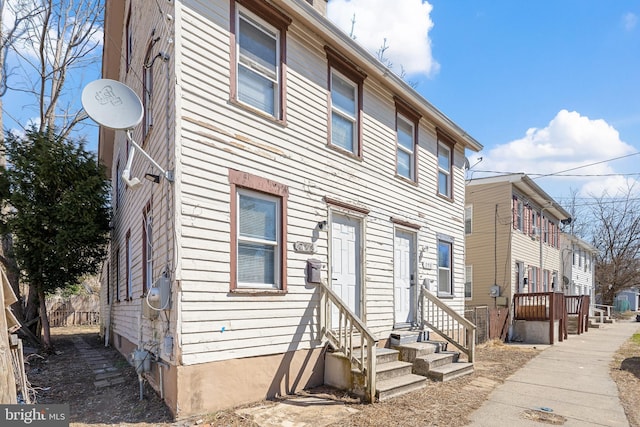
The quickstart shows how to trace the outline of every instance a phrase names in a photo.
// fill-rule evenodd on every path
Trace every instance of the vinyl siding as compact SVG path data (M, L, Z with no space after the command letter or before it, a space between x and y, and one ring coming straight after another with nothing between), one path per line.
M307 258L319 258L326 264L329 254L328 232L313 232L318 221L327 219L328 211L325 196L370 209L364 220L363 251L366 324L383 339L393 326L393 249L394 227L390 217L398 217L420 225L418 247L427 248L424 259L437 266L436 235L441 232L454 238L454 281L456 298L447 301L459 312L463 311L464 241L463 207L464 201L463 148L455 147L454 202L436 196L436 146L435 127L425 117L420 121L419 187L395 178L395 111L393 95L370 78L364 81L363 112L363 160L351 158L327 146L327 65L323 42L294 21L287 32L286 125L271 121L229 102L229 3L188 1L181 4L180 69L177 77L182 95L180 102L181 245L180 250L181 319L180 328L182 362L188 364L276 353L321 345L317 335L319 294L317 288L305 284L304 271ZM316 254L288 253L288 291L286 295L268 296L229 295L230 270L229 215L230 192L228 169L244 171L289 186L287 243L317 241ZM420 269L420 279L436 279L437 270Z

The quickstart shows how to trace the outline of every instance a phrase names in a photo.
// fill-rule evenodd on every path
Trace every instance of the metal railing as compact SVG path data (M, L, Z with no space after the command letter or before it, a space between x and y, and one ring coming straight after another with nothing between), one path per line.
M321 332L326 337L333 348L341 352L351 361L352 365L359 369L363 373L365 380L365 398L370 402L375 402L376 386L376 349L378 341L362 321L349 309L338 295L324 283L320 283L321 299ZM333 307L337 310L338 319L332 319Z
M468 362L473 362L475 355L475 344L476 326L471 322L456 312L430 292L425 286L421 286L421 315L423 326L427 326L468 356Z

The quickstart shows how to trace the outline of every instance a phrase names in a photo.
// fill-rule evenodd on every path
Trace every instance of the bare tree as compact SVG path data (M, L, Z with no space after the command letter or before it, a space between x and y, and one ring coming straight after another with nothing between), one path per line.
M604 304L612 305L616 294L640 284L640 201L634 196L638 192L633 186L629 186L621 197L611 198L605 193L601 198L594 198L595 202L592 207L592 243L598 250L596 269L596 290L601 295Z
M13 89L34 94L38 113L38 131L55 130L61 137L66 138L75 126L86 117L77 101L83 82L75 77L84 75L83 69L92 64L99 62L103 30L102 24L104 0L20 0L24 7L29 4L32 11L38 11L29 17L25 30L20 39L20 49L13 50L20 59L23 77Z
M55 134L62 139L67 139L74 128L86 117L78 101L87 67L100 62L103 37L102 21L105 0L0 0L1 21L0 70L0 97L8 90L22 92L32 97L33 102L23 106L24 110L34 112L28 123L20 123L27 130L34 122L39 133L46 131ZM23 324L23 331L31 338L36 338L30 332L40 335L39 318L43 317L39 296L30 286L26 295L21 295L22 303L16 313ZM20 290L18 282L19 272L12 254L12 235L3 230L1 261L6 267L12 286L19 296Z

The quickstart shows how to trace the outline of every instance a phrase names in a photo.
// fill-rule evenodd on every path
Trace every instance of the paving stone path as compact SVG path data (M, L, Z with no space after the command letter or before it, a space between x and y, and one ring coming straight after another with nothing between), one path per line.
M75 335L72 339L73 343L82 359L85 361L92 370L95 376L94 385L98 388L106 387L123 383L127 380L121 375L121 371L117 367L113 366L112 362L104 358L99 350L92 348L85 340Z

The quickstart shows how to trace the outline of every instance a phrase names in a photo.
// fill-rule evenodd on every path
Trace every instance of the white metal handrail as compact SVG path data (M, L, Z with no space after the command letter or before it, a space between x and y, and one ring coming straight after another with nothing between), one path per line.
M364 374L366 380L365 389L365 394L368 401L374 402L376 390L375 386L376 378L376 355L375 351L378 341L362 321L358 318L332 289L324 283L320 284L322 301L321 324L322 333L336 350L343 352L348 359ZM338 323L334 325L331 318L332 304L338 311ZM360 351L353 351L359 347Z
M423 285L420 290L422 295L421 302L421 312L423 327L426 325L467 355L469 362L473 362L475 355L476 326L471 322L453 310L434 295Z

